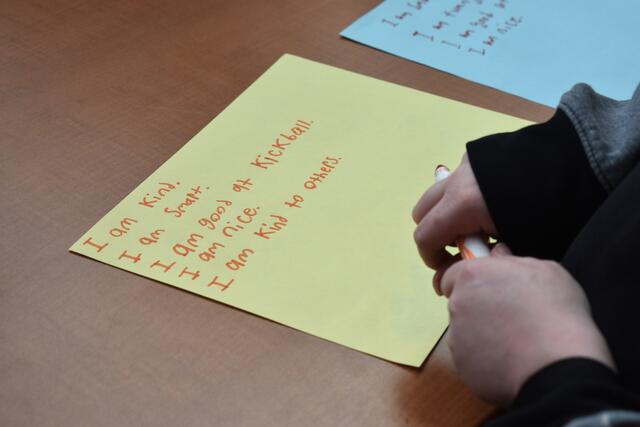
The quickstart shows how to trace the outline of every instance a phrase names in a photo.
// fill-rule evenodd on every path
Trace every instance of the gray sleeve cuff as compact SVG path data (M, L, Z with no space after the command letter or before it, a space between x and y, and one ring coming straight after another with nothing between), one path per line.
M582 417L575 419L564 426L565 427L631 427L640 425L640 412L636 412L621 410L612 410L608 411L604 411L597 414Z
M607 192L611 192L640 159L640 84L636 89L632 99L620 102L598 94L590 86L581 83L576 85L562 97L559 107L569 118L575 127L595 175Z

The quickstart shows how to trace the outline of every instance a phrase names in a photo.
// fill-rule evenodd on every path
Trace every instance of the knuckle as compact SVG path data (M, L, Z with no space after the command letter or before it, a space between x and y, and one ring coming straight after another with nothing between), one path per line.
M449 316L451 319L456 318L459 313L460 308L458 303L457 302L457 298L452 297L448 299L447 309L448 307Z
M421 227L419 226L414 230L413 234L413 238L416 244L420 245L422 242L424 238L423 236L424 234Z
M451 319L458 317L467 310L465 308L466 302L466 298L459 293L461 292L453 292L448 301L448 309Z
M414 222L417 223L421 220L418 213L419 212L419 208L417 204L412 210L411 212L411 216Z
M552 270L557 271L564 270L564 269L561 265L561 264L555 261L545 261L545 263L551 271Z
M452 354L455 354L456 348L456 340L455 333L451 332L450 328L450 332L447 337L446 342L447 346L449 350Z
M458 281L457 286L464 286L469 283L475 281L479 273L478 266L474 265L470 262L461 262L458 268Z
M461 207L465 208L474 205L476 196L475 192L467 186L466 186L458 191L457 197L461 206Z
M531 263L535 265L539 265L544 271L545 273L552 274L557 274L561 271L563 270L563 269L560 264L555 261L549 260L541 260L543 261L536 260L532 260Z
M518 262L522 267L527 268L548 269L547 264L549 261L539 259L531 257L522 257L520 258L516 258L516 262Z
M425 215L428 212L422 212L425 211L425 210L423 206L423 199L427 193L424 194L422 198L418 201L411 211L411 215L414 221L414 222L419 223Z
M439 252L444 248L444 244L441 240L443 239L443 234L439 231L444 223L442 219L442 215L437 213L429 213L420 223L413 232L413 238L416 245L421 256L427 265L432 268L438 268L441 264L443 260Z
M418 225L414 231L413 236L415 243L420 246L424 246L428 245L431 233L432 226L428 222L426 219L423 219Z
M446 226L448 221L448 215L444 214L442 209L438 209L433 211L429 214L427 225L428 224L430 228L435 229L439 229Z

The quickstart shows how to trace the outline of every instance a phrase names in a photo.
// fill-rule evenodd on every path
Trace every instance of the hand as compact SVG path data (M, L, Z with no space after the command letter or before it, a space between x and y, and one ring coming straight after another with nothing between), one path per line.
M495 236L496 230L472 170L466 154L458 167L447 179L436 183L423 194L413 210L412 215L414 220L418 225L414 233L414 238L421 256L426 264L437 271L434 277L434 284L438 290L437 283L444 272L452 263L458 259L447 252L445 246L452 245L457 237L475 234Z
M555 262L511 256L506 246L499 244L492 252L490 257L459 262L450 267L442 278L442 291L448 299L450 322L448 341L456 368L461 378L478 396L493 404L507 405L514 399L519 389L532 374L551 363L568 357L587 357L601 362L613 369L614 365L605 341L592 319L588 302L580 286L564 268Z

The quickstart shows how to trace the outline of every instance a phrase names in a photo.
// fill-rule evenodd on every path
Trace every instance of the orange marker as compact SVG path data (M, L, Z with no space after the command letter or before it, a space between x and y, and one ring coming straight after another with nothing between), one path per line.
M463 259L473 259L488 256L490 255L490 250L489 248L481 237L477 235L473 235L469 236L466 236L456 239L456 243ZM435 172L436 181L442 181L450 175L450 171L445 165L437 165Z

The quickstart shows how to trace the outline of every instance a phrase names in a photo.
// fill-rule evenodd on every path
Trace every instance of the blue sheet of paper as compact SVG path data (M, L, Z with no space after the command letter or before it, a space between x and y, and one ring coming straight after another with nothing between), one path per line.
M585 82L593 86L596 91L616 99L629 99L640 79L640 51L637 44L640 39L640 1L624 0L566 0L562 1L546 0L526 1L486 0L387 0L352 24L340 34L344 37L434 68L550 106L556 106L562 94L579 82Z

